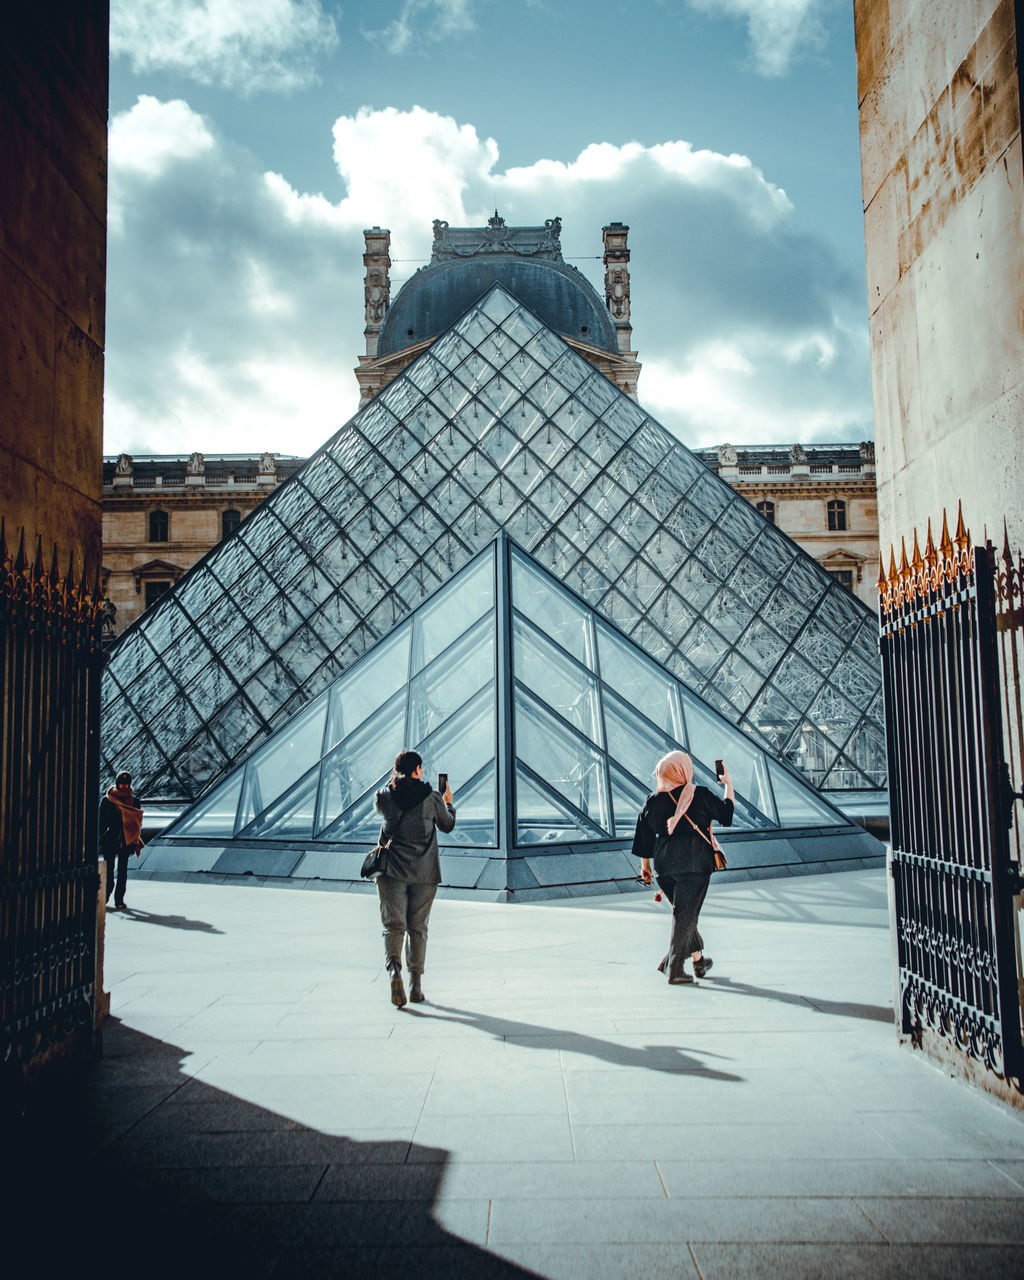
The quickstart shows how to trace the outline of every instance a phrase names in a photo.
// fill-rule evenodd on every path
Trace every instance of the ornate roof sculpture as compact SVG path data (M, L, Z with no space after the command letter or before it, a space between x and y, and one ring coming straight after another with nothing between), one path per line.
M714 787L714 758L727 758L737 791L735 823L725 839L732 870L791 866L802 834L830 832L829 858L875 855L875 844L802 779L725 720L500 532L489 545L233 770L155 843L149 854L155 868L198 867L212 871L357 881L361 861L380 828L373 796L385 784L396 741L421 752L431 772L447 770L457 791L458 820L454 832L440 837L445 884L503 895L545 895L559 886L630 886L638 872L627 851L656 759L682 741L692 752L698 781Z
M508 227L496 212L484 228L453 228L440 219L433 222L434 239L430 264L419 269L404 285L385 313L376 349L378 357L385 357L439 335L448 328L491 287L500 283L558 334L618 354L615 326L611 315L588 280L562 257L560 240L561 218L551 218L539 227Z
M884 786L885 756L876 652L878 619L811 559L507 291L497 285L412 363L121 637L104 674L103 750L108 771L132 771L140 795L194 799L319 693L503 530L599 613L757 743L796 767L816 786L838 791Z

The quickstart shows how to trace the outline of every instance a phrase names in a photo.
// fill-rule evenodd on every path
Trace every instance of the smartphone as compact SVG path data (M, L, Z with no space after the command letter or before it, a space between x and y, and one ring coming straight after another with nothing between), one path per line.
M439 773L438 778L438 791L443 797L448 787L448 773Z
M723 759L715 759L715 769L716 779L721 779L724 773L724 763Z

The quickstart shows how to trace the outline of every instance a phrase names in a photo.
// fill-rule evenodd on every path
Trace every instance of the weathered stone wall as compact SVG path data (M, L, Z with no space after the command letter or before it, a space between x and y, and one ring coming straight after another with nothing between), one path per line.
M72 550L80 568L83 555L93 571L99 567L104 318L105 306L108 0L49 0L41 4L19 4L6 8L0 48L0 299L0 510L10 527L24 525L34 550L35 535L42 535L48 559L54 541L61 549L63 566Z
M883 548L949 509L953 520L959 498L973 538L981 540L984 529L1001 545L1004 516L1014 545L1024 545L1024 176L1021 147L1017 28L1024 5L1013 0L855 0L862 168L877 456L880 540Z

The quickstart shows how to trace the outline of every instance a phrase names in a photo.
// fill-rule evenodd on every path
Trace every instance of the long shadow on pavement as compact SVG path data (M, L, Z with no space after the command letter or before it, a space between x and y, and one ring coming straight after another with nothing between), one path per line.
M236 1276L274 1278L415 1276L430 1280L529 1280L530 1273L444 1230L432 1216L449 1153L397 1141L363 1142L324 1134L186 1076L180 1069L183 1051L107 1019L104 1056L82 1086L40 1099L3 1146L10 1188L2 1199L4 1275L52 1277L95 1273L109 1280L221 1280ZM368 1115L387 1125L387 1073L385 1061L379 1074L365 1081L339 1077L338 1090L365 1089Z
M700 1057L690 1055L683 1048L672 1045L653 1045L635 1048L584 1034L489 1015L430 1002L423 1011L408 1009L410 1016L432 1018L472 1027L499 1040L513 1039L521 1047L560 1051L588 1056L617 1065L669 1073L687 1072L727 1082L741 1082L743 1077L708 1066L702 1061L704 1057L718 1058L722 1056L702 1050Z
M213 934L222 935L223 931L206 922L178 915L161 915L125 906L119 910L119 916L139 923L148 924L189 931L203 932Z
M849 1002L835 1001L757 986L722 976L714 975L700 980L717 994L726 994L731 991L738 994L773 1000L783 1003L810 1008L829 1015L892 1023L894 1019L894 1012L891 1006L878 1006Z

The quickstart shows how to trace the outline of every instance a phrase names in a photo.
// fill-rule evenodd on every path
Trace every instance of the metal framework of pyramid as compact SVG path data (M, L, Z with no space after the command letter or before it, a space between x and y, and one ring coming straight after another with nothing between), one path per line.
M127 768L142 796L195 800L294 717L504 530L539 563L766 752L785 761L821 790L846 791L884 786L885 758L875 615L499 285L495 286L123 634L105 671L102 750L108 774Z
M524 896L632 884L638 871L627 850L658 759L681 742L692 753L697 780L714 788L713 760L726 758L736 786L736 819L726 838L734 872L778 868L778 858L792 861L803 839L805 854L830 862L876 856L878 847L800 776L765 752L501 533L491 544L250 755L151 845L146 858L151 872L188 870L355 882L366 849L380 831L373 798L387 780L392 758L406 745L420 751L428 770L449 773L459 815L453 832L440 836L444 883L459 888Z

